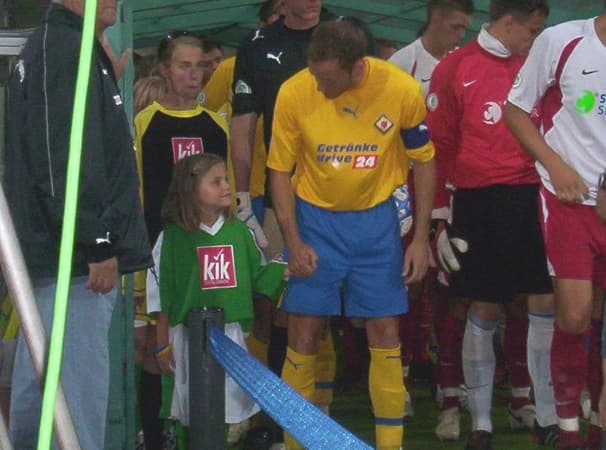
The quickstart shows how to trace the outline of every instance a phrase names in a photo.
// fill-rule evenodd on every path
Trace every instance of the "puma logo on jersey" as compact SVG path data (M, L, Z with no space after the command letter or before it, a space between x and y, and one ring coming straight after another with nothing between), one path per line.
M357 106L355 109L349 108L351 107L344 106L342 109L343 112L346 113L350 114L355 118L357 119L358 117L358 112L357 114L358 108Z
M286 356L285 360L289 363L297 370L298 368L299 367L303 365L303 363L297 363L291 359L287 356Z
M252 37L251 41L254 41L258 39L262 39L265 37L261 34L261 30L259 29L258 28L255 32L254 36Z
M217 245L215 246L205 246L197 248L200 271L200 285L202 290L206 289L229 288L238 286L235 274L233 245Z
M25 78L25 71L24 60L20 59L17 63L15 67L16 70L19 75L19 83L22 84Z
M95 241L97 245L104 244L111 244L110 235L110 234L108 231L105 238L96 238Z
M280 59L283 53L284 52L281 52L277 55L269 52L266 54L266 58L275 60L277 63L281 65L281 63Z

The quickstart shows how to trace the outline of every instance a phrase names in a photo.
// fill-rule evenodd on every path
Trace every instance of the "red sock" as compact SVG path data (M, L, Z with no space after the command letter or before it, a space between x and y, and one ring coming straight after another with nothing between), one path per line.
M445 391L443 408L445 409L454 407L459 405L459 396L449 396L447 389L454 389L458 390L462 379L461 356L461 348L463 344L463 334L465 331L465 323L455 319L452 315L448 313L442 317L442 322L437 329L441 331L438 332L439 358L439 383L443 391Z
M586 446L588 450L593 450L601 448L602 432L602 428L596 425L590 424L588 428L588 433L586 442Z
M347 318L344 318L342 325L342 333L343 357L348 371L360 373L363 369L361 354L361 349L358 347L356 337L356 329Z
M527 344L528 322L528 317L518 318L508 316L506 320L504 343L504 354L509 375L509 379L512 389L529 389L531 384L527 364ZM510 404L512 408L517 409L529 403L529 397L527 396L512 396L510 399Z
M602 384L601 355L601 341L602 321L596 320L592 320L590 331L587 384L591 400L592 411L598 412L598 407Z
M414 315L415 311L414 306L416 302L414 301L409 302L409 310L407 314L400 316L399 328L401 347L401 352L402 366L408 366L411 364L413 357L413 349L415 338L415 320Z
M579 404L580 394L585 384L588 370L588 350L586 344L588 333L572 334L562 331L556 322L554 326L554 333L551 352L551 373L558 418L577 418L580 408Z

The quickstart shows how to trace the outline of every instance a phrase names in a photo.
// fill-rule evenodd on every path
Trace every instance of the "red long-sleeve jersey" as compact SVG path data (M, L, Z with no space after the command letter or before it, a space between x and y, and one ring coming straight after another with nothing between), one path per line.
M476 188L499 184L519 185L539 182L533 162L506 127L503 117L503 109L512 84L520 82L516 77L526 58L517 56L499 57L482 48L476 40L446 56L437 66L433 73L427 102L428 110L427 122L436 150L436 160L438 171L438 191L436 207L446 206L448 197L445 188L446 180L458 188Z

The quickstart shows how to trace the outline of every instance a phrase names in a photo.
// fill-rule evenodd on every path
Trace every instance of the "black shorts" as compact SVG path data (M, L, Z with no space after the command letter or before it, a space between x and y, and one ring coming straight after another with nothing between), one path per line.
M461 256L461 270L452 274L450 280L450 294L454 297L497 303L509 302L518 294L542 294L552 292L552 283L548 271L544 244L540 226L538 206L538 185L495 185L490 187L471 189L459 189L454 193L453 212L453 234L463 237L469 242L469 251Z

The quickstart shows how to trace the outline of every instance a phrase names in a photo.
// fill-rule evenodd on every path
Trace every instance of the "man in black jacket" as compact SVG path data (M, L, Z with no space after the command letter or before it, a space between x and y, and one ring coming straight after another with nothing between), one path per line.
M109 380L108 331L116 296L120 294L118 275L144 269L151 265L151 254L139 201L135 156L129 127L111 63L97 38L95 42L86 111L72 274L61 379L82 449L103 449ZM6 185L7 195L46 330L49 335L54 303L72 115L85 0L53 0L41 26L31 37L18 61L9 87L6 162ZM40 391L24 340L19 337L13 378L10 435L16 449L35 449L39 417ZM116 0L99 0L95 32L100 39L104 29L113 24L116 17Z

